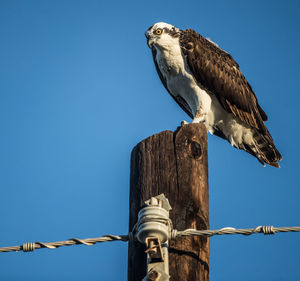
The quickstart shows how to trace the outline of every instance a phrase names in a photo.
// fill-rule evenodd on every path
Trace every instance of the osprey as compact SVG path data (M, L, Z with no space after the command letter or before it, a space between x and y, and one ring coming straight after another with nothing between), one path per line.
M231 55L221 49L217 45L191 29L181 30L167 23L159 22L150 27L146 32L147 43L152 52L157 72L163 84L169 93L184 111L193 119L193 123L203 122L209 132L227 140L236 148L242 149L256 157L262 165L268 164L275 167L280 167L278 163L282 158L275 146L272 138L264 123L267 119L267 115L260 106L250 85L240 70L238 65Z

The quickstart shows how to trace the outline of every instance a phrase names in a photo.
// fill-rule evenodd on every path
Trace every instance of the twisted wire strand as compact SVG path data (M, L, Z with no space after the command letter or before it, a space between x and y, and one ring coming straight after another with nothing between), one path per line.
M172 233L171 237L174 238L185 236L203 236L210 237L216 235L223 235L236 234L249 235L257 233L262 233L266 235L270 234L274 234L278 232L298 232L300 231L300 227L283 227L263 226L259 226L255 228L243 229L237 229L230 227L226 227L221 229L215 230L203 230L187 229L183 231L181 231L173 230Z
M32 251L36 249L46 248L51 249L55 249L62 246L68 246L82 244L89 246L97 243L115 241L124 241L122 242L132 241L136 238L134 233L140 224L139 222L134 228L132 233L131 231L128 235L105 235L100 237L83 239L73 238L63 241L43 243L44 242L26 243L20 246L4 247L0 248L0 252L4 252L21 251L28 252ZM249 235L257 233L270 234L274 234L278 232L300 232L300 227L283 227L263 226L259 226L255 228L243 229L237 229L230 227L226 227L221 229L215 230L203 230L187 229L183 231L179 231L175 229L171 230L172 228L171 222L167 220L162 220L163 223L169 224L171 232L170 238L173 239L180 237L187 236L199 236L210 237L216 235L223 235L236 234ZM148 217L146 221L148 221Z
M100 237L83 239L73 238L63 241L51 242L45 243L41 242L29 243L25 243L22 245L18 246L6 247L0 248L0 252L5 252L18 251L22 250L23 252L27 252L32 251L36 249L46 248L51 249L55 249L62 246L67 246L83 244L88 246L93 245L97 243L115 241L122 241L127 242L129 239L129 235L105 235Z

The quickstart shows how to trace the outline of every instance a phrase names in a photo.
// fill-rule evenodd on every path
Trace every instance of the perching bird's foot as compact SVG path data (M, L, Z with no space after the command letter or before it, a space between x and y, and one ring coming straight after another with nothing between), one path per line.
M184 120L182 121L181 122L181 127L183 127L185 125L190 124L186 121Z
M204 123L205 121L206 114L202 113L202 110L200 109L198 109L194 118L192 122L193 123Z
M204 115L200 116L197 116L193 119L192 123L204 123L205 121Z

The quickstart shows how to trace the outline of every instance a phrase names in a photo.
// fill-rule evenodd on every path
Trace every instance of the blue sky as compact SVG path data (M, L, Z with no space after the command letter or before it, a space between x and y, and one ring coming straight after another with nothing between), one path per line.
M151 135L166 130L175 130L182 120L190 120L168 95L158 79L144 35L145 30L155 22L164 21L182 29L192 28L216 42L236 59L257 95L261 105L269 117L267 125L283 158L281 170L269 167L264 168L252 157L231 147L227 142L209 135L210 227L214 229L227 226L246 228L260 225L291 226L300 225L299 182L299 87L300 40L299 1L64 1L0 1L0 129L0 184L1 190L0 219L1 223L0 247L38 241L58 241L74 237L87 238L109 234L124 234L128 233L129 170L130 152L138 142ZM127 243L117 242L91 246L66 247L55 250L37 250L32 253L8 253L0 255L0 280L10 281L19 280L74 280L127 280ZM227 280L298 281L300 273L300 233L286 233L273 236L221 236L211 238L210 277L212 281Z

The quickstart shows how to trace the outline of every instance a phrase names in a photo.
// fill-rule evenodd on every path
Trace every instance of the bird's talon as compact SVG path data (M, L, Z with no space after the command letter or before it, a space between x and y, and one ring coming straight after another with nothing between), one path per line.
M182 121L181 122L181 127L183 127L185 125L190 124L186 121L184 120Z
M205 121L205 120L204 116L200 116L202 117L195 117L192 122L193 123L204 123Z

